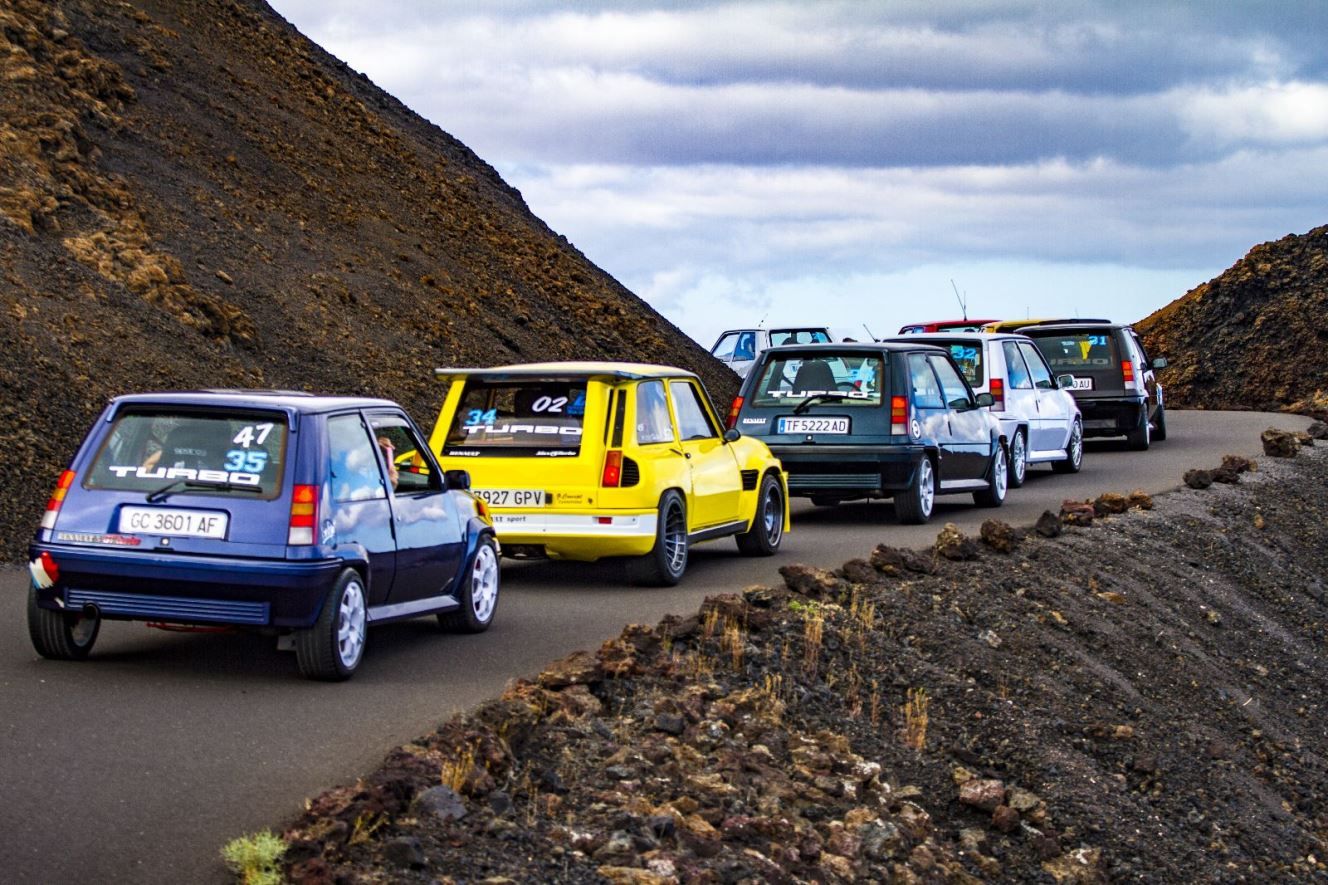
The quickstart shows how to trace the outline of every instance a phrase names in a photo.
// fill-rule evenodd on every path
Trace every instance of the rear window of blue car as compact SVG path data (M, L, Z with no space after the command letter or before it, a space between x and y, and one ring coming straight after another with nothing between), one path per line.
M814 352L779 354L767 360L762 367L751 399L754 406L794 406L811 396L823 396L818 402L836 407L851 406L880 406L885 382L883 362L880 356L849 351L838 353L821 346Z
M87 490L139 491L149 493L170 488L173 494L200 494L232 496L270 500L280 495L288 430L285 414L260 412L164 410L133 410L120 413L81 480Z
M444 453L459 450L499 455L543 457L573 456L579 453L584 429L587 386L585 381L549 382L533 379L514 382L467 382L445 442Z

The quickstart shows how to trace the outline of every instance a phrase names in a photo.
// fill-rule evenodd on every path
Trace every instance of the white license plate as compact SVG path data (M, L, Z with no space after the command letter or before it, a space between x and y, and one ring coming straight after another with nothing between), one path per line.
M547 496L545 490L519 489L471 489L474 495L494 507L540 507L545 506Z
M152 535L225 539L228 526L228 514L214 511L203 511L129 506L121 509L118 531L122 534L147 534Z
M1088 377L1075 377L1072 389L1079 390L1092 390L1094 386L1093 383L1093 379Z
M849 433L850 422L848 417L783 417L778 419L777 434L845 434Z

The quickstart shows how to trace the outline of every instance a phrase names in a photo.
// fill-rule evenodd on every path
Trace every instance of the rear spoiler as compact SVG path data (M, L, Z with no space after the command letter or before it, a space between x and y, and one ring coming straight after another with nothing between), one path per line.
M683 370L672 370L656 373L639 372L626 369L551 369L534 366L513 366L486 369L478 368L435 368L434 373L437 378L448 381L463 378L475 378L487 381L506 381L537 380L543 382L568 382L588 380L640 380L650 378L670 378L685 377L699 379L694 373Z

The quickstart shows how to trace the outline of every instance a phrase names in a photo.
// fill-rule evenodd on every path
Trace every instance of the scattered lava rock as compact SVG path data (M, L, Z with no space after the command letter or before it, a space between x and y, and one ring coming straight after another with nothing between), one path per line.
M1035 525L1034 529L1037 534L1045 538L1052 538L1059 537L1063 532L1063 525L1060 515L1046 509L1041 515Z
M1200 490L1206 489L1212 486L1214 479L1214 472L1211 470L1195 468L1186 471L1183 477L1184 484L1190 488Z
M1316 440L1328 440L1328 424L1321 421L1316 421L1309 426L1306 431L1309 436Z
M1097 513L1093 503L1067 500L1062 503L1060 514L1060 520L1064 525L1084 527L1091 526Z
M792 573L811 593L748 591L709 597L694 614L636 626L558 669L589 675L630 653L634 665L616 675L554 687L519 679L504 695L390 755L384 767L353 786L328 791L287 832L291 880L635 882L698 881L1241 881L1310 881L1319 877L1320 796L1328 795L1328 736L1320 730L1328 688L1322 633L1328 607L1319 582L1328 565L1328 452L1310 450L1203 496L1161 495L1147 520L1126 515L1052 540L1033 533L999 562L933 557L935 574L908 570L895 548L877 548L871 571L845 567L864 582L801 566ZM419 812L418 797L477 765L489 777L456 791L469 813L452 821ZM404 848L388 844L416 838L427 866ZM759 631L742 632L744 617L767 616Z
M1270 427L1262 433L1261 438L1264 453L1270 457L1288 458L1295 457L1301 447L1301 442L1295 433L1288 431Z
M1125 496L1118 493L1107 492L1094 499L1093 504L1094 513L1098 517L1125 513L1130 507L1129 499Z
M937 556L953 561L959 561L975 559L980 555L980 550L976 541L962 533L954 523L946 523L937 537L934 547Z
M982 542L995 551L1008 554L1015 549L1022 537L1021 533L1016 530L1008 524L999 520L989 519L982 523L979 534Z

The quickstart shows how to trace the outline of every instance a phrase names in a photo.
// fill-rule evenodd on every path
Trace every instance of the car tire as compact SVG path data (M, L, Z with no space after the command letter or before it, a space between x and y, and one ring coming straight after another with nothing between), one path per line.
M1163 404L1159 403L1158 407L1153 420L1152 441L1159 442L1166 440L1167 434L1165 415L1165 408Z
M1071 474L1078 473L1082 466L1084 448L1082 424L1076 419L1071 428L1071 434L1065 450L1066 458L1052 463L1052 467L1055 472L1063 474Z
M974 502L979 506L993 508L1002 506L1009 487L1009 462L1004 445L998 442L989 467L990 480L987 488L973 494Z
M685 571L689 555L689 544L685 502L677 491L669 490L662 495L658 509L657 527L655 544L650 552L629 562L629 577L633 583L654 586L673 586L679 583Z
M1015 431L1010 446L1010 459L1008 475L1008 488L1020 488L1025 482L1028 467L1027 454L1026 431L1020 429Z
M1150 446L1151 438L1151 424L1146 403L1140 407L1138 426L1127 434L1126 438L1128 447L1132 450L1141 451L1147 450Z
M771 556L777 552L782 541L786 503L780 482L774 474L767 473L761 481L755 512L750 530L737 535L735 539L740 553L746 556Z
M343 571L329 591L318 619L312 627L294 632L294 643L300 672L307 678L325 681L344 681L352 676L362 661L367 629L367 595L363 578L352 568Z
M936 492L936 484L935 469L930 458L924 455L914 470L913 480L906 490L896 493L893 500L894 507L898 521L904 524L925 524L930 520L934 507Z
M438 614L437 619L441 628L450 632L467 633L481 633L488 629L494 618L499 597L500 575L498 548L492 536L485 534L480 537L469 571L462 582L456 597L461 604L459 609Z
M37 653L45 658L55 660L83 660L87 658L99 634L101 617L88 618L80 614L49 610L39 607L35 588L30 588L28 593L27 616L30 639Z

